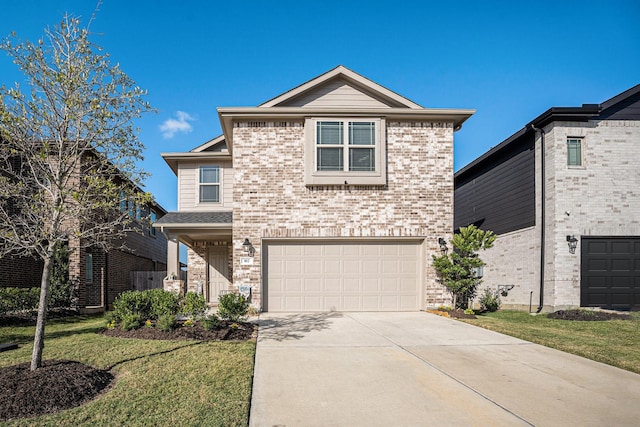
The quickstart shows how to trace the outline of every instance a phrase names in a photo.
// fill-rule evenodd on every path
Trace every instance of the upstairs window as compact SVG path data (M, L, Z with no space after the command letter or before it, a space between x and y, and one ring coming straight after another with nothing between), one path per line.
M583 166L582 155L582 138L567 138L567 166Z
M217 166L200 166L199 191L199 203L220 203L220 168Z
M150 220L151 224L154 224L157 220L157 216L156 212L152 209L150 212ZM155 236L156 236L156 230L152 225L150 228L150 235Z
M306 126L306 152L305 157L306 179L307 185L382 185L386 183L384 131L384 119L353 119L308 119Z

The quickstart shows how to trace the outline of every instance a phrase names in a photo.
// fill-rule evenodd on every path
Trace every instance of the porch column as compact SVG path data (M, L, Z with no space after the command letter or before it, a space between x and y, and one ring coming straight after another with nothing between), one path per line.
M167 275L175 274L178 279L180 278L180 272L179 249L179 242L175 239L168 239L167 242Z

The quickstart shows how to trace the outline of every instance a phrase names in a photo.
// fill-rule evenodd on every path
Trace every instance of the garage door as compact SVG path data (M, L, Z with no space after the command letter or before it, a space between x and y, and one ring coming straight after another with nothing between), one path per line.
M421 277L420 242L308 242L271 242L266 245L265 295L264 310L273 312L320 311L415 311L421 309Z
M640 237L582 237L581 282L581 306L588 307L600 307L608 309L640 310Z

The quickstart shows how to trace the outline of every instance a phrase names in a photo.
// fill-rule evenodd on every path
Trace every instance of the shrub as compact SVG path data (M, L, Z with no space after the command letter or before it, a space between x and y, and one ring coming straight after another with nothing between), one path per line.
M113 304L114 311L118 320L122 321L127 315L138 315L141 319L145 320L150 318L152 305L149 295L144 292L136 291L125 291L117 297Z
M178 313L180 302L178 295L171 292L159 289L150 290L144 291L151 300L151 305L150 318L155 319L159 318L161 315L170 314L174 315Z
M0 288L0 314L4 314L13 311L20 311L37 309L39 302L40 292L40 288L15 288L11 287L9 288Z
M213 330L218 329L221 327L221 321L219 317L215 314L212 314L208 316L203 320L203 326L205 330L209 331Z
M203 295L200 295L194 292L187 292L183 299L181 303L180 313L194 319L203 317L205 312L207 308L207 305Z
M48 305L49 308L71 308L77 306L78 296L78 282L66 281L61 282L55 281L51 281Z
M500 306L501 302L498 294L490 289L489 288L485 288L482 294L479 298L480 303L482 312L494 312L498 310Z
M171 292L160 289L153 289L144 291L127 291L122 293L114 302L113 307L118 320L122 320L123 317L129 314L136 314L140 316L143 321L151 319L156 319L163 315L169 314L174 315L178 314L179 304L179 297Z
M159 317L156 324L157 328L163 331L168 332L173 330L176 326L176 316L171 314L164 314Z
M121 328L127 331L139 328L142 322L141 316L138 314L127 314L121 318Z
M242 294L230 293L220 296L219 303L218 314L220 318L233 322L244 321L248 312L249 306L249 302Z

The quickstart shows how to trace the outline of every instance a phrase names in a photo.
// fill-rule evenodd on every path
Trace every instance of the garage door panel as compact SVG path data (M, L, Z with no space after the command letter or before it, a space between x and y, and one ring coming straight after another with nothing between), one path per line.
M295 260L289 259L285 261L284 266L284 274L289 275L301 275L299 274L303 271L302 268L302 262L298 260Z
M400 298L401 307L403 307L403 310L409 310L418 303L418 302L415 296L409 295L401 295Z
M345 293L350 292L360 292L360 279L357 275L356 277L344 277L343 281L344 287L344 289L343 287Z
M421 268L419 242L344 242L279 242L269 243L264 247L267 261L265 283L265 308L269 311L323 311L332 310L355 311L376 311L419 310L421 306Z
M310 293L319 292L322 290L322 281L320 277L314 277L310 278L304 278L304 288L303 288L306 293Z
M297 292L301 292L302 290L302 281L298 278L294 278L290 279L284 279L284 284L283 291L287 293Z
M640 256L638 252L640 248L640 237L636 236L622 237L600 237L586 236L582 238L581 269L581 305L614 309L635 310L640 308L640 304L637 296L640 292Z
M303 267L302 267L305 274L306 275L318 275L322 273L322 263L320 259L307 259L302 263Z
M627 241L615 241L611 242L611 253L614 254L622 254L627 255L631 252L630 251L631 242Z

